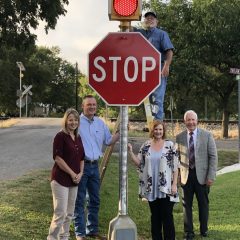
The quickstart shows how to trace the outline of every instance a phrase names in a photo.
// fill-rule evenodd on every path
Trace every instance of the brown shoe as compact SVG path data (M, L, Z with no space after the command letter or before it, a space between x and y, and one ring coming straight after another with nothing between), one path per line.
M106 236L102 236L98 233L90 234L92 233L88 234L87 233L87 237L89 237L94 239L103 240L107 240L107 237Z

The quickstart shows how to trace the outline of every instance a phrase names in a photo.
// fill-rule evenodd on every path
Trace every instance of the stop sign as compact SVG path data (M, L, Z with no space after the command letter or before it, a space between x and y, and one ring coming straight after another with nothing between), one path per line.
M161 55L140 33L122 33L109 33L89 54L89 84L108 105L138 105L152 92L160 85L161 79L161 59L160 61Z

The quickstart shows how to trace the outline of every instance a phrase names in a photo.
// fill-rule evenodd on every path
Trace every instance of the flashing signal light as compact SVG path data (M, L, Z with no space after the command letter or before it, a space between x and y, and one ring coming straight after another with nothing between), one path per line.
M123 20L129 21L140 20L141 18L142 1L140 0L109 0L109 18L110 20L114 20L125 21Z

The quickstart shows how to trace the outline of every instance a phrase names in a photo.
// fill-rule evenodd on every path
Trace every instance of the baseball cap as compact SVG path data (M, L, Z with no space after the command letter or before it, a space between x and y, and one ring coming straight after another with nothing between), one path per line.
M155 18L157 18L157 16L155 12L151 11L147 12L144 14L145 19L148 15L149 16L151 15Z

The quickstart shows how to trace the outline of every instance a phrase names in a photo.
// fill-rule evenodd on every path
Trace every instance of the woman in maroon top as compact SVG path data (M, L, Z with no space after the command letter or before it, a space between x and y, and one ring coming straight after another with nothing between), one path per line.
M63 119L63 129L59 132L55 136L53 144L53 158L55 163L52 169L51 180L51 186L53 198L53 204L54 212L51 224L49 230L48 240L54 240L61 239L68 240L70 235L69 232L70 224L74 214L75 202L77 194L77 186L81 179L83 173L84 163L84 150L83 146L82 141L78 133L79 121L79 113L74 109L68 109L65 113Z

